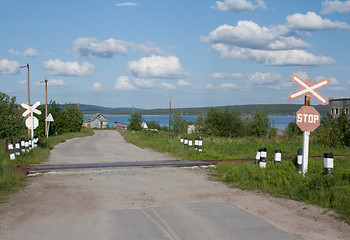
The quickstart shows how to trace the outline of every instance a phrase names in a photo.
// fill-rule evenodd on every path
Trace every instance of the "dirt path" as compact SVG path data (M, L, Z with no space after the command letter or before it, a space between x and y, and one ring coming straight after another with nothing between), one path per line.
M320 208L289 200L270 197L265 195L231 188L222 183L209 180L208 170L192 168L128 168L77 170L71 170L51 172L39 177L32 178L28 186L11 196L7 203L0 204L0 239L128 239L115 237L115 235L125 230L124 234L129 234L125 226L142 225L152 221L164 234L158 239L190 239L181 237L187 231L180 231L169 223L175 221L178 228L180 220L176 220L175 216L178 211L194 212L193 204L200 206L216 206L218 210L222 209L226 210L228 206L243 210L267 222L272 226L262 223L265 229L276 228L276 234L288 238L293 236L300 239L350 239L350 227L341 221L336 220L332 213ZM159 159L169 158L169 156L133 147L123 141L118 133L105 131L100 137L99 132L94 137L97 142L104 138L118 138L119 144L130 147L136 152L136 156L143 155L139 160L148 160L155 157ZM80 142L76 139L59 145L53 152L49 163L60 163L59 158L63 162L72 158L67 149ZM211 232L207 229L214 225L211 221L208 226L195 233L200 237L192 239L209 239ZM153 227L147 227L140 232L140 236L153 236ZM88 162L96 161L96 155L87 154L82 157L75 157ZM167 211L171 213L172 218L165 221L162 214L166 215ZM258 225L245 227L252 233L254 229L259 229ZM236 239L249 239L246 232L241 236L237 236ZM119 216L127 217L132 224L123 225L127 220ZM110 152L108 158L103 158L104 162L115 155ZM143 216L146 222L140 222L139 215ZM123 153L123 159L128 160L127 153ZM205 218L197 221L205 225ZM87 139L81 139L81 143L85 144ZM116 221L118 226L123 226L121 230L116 227ZM124 148L116 148L118 153ZM62 151L62 156L55 151ZM221 239L230 239L223 236ZM96 144L96 149L101 148ZM189 220L194 216L188 216Z

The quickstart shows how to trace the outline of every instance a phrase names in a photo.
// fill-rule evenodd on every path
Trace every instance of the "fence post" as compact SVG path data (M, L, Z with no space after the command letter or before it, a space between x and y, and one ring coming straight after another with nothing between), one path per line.
M266 166L267 148L266 150L266 148L262 148L261 151L260 156L260 160L259 165L261 168L265 168Z
M19 156L20 154L20 142L17 141L15 144L15 155Z
M258 149L255 159L255 164L259 164L260 161L261 149Z
M13 141L9 141L8 144L8 148L10 155L10 160L15 160L15 156L14 149L12 142Z
M275 150L274 163L281 163L281 150Z
M195 141L195 145L194 143L195 150L198 150L198 138L196 136Z
M189 138L188 145L190 147L192 147L193 143L191 138Z
M302 148L299 148L297 152L297 167L299 172L301 173L302 171Z
M334 164L333 157L333 153L331 152L329 153L324 153L324 170L326 174L333 174Z
M202 151L202 146L203 144L201 136L198 140L198 151L202 152L200 151Z
M21 139L21 150L24 154L25 150L25 139L23 136Z

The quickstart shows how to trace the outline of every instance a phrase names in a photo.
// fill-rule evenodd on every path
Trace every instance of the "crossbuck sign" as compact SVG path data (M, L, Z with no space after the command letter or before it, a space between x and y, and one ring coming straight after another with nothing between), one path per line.
M298 90L289 94L288 99L290 100L294 100L300 97L307 95L311 97L313 97L321 103L321 104L325 105L329 104L327 98L320 94L317 90L328 85L330 81L329 79L325 78L321 80L314 83L309 79L305 81L296 75L292 75L291 77L293 82L302 87Z
M34 115L33 117L33 113L35 113L39 115L41 114L41 111L37 109L36 109L40 104L40 102L37 102L31 106L23 103L23 104L20 105L27 110L24 112L23 112L22 116L26 117L29 113L30 115L26 121L26 126L31 130L32 148L34 144L33 138L34 136L34 130L38 125L38 120Z

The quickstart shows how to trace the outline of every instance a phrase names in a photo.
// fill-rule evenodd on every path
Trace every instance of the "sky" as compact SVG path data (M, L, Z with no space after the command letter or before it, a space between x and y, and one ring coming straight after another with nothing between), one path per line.
M29 64L31 105L38 101L45 104L45 87L43 81L48 79L48 99L60 103L76 103L112 107L131 107L152 109L169 107L170 95L173 108L188 107L199 107L254 104L303 104L303 98L288 101L288 94L300 89L290 78L294 74L305 80L309 79L314 82L328 77L330 84L318 91L326 97L350 97L350 1L328 0L323 1L287 0L223 0L219 1L199 0L132 0L128 1L112 0L56 0L0 0L0 91L16 98L17 103L27 103L27 67L19 68ZM320 104L317 100L311 99L311 106Z

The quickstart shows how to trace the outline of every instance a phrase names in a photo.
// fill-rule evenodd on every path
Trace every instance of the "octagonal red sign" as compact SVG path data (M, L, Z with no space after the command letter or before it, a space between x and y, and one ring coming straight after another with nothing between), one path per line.
M300 128L303 131L311 132L315 130L320 124L320 115L318 111L312 106L303 106L297 111L296 116L296 123Z

